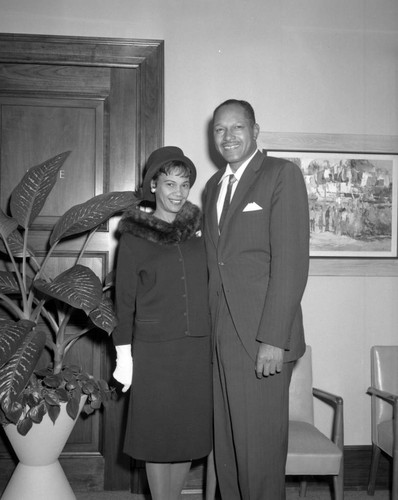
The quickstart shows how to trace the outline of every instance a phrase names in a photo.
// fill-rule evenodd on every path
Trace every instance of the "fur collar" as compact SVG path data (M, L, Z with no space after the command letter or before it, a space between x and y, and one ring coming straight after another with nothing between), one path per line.
M199 208L191 203L186 201L182 208L177 214L175 220L171 223L159 219L152 214L144 211L136 204L129 208L124 214L119 224L118 229L119 233L129 233L135 236L157 243L165 245L175 245L190 239L197 233L201 226L201 214Z

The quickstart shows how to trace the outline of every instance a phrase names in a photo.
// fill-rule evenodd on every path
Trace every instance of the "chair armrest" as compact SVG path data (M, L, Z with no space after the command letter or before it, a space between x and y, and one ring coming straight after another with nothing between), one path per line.
M329 404L335 408L337 408L339 405L343 405L343 399L339 396L333 394L317 388L313 388L313 395L319 399Z
M393 408L393 457L398 456L398 438L397 440L398 432L398 395L393 393L381 390L371 386L368 388L367 393L374 397L378 397L382 399L388 403L392 404Z
M371 386L371 387L368 388L367 393L373 396L376 396L392 404L395 404L398 399L398 395L393 393L381 390Z
M332 433L332 440L343 452L344 444L344 421L343 402L343 398L325 391L317 388L313 388L313 395L317 398L328 404L334 408L334 415Z

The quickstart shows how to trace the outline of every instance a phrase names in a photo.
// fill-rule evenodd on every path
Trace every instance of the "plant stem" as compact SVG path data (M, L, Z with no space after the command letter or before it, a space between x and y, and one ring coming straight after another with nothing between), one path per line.
M55 242L53 246L49 249L42 263L38 272L35 277L35 281L41 278L44 269L49 259L52 254L58 243L59 242Z
M68 323L72 313L73 309L69 308L60 324L57 332L56 333L56 344L54 350L54 375L60 372L62 368L62 365L65 352L65 346L64 342L66 327Z
M28 225L25 229L23 241L23 249L22 268L22 278L23 276L24 289L27 290L26 281L26 266L27 258L26 260L27 246L29 230L29 229Z
M28 308L26 294L26 288L25 284L11 250L6 238L3 241L5 245L13 266L16 276L19 285L22 298L23 308L23 317L28 320L30 315Z
M91 326L86 328L75 334L68 336L68 340L64 342L64 349L65 355L73 345L80 337L84 335L95 327L95 324Z
M91 230L86 239L85 243L84 243L76 262L76 265L79 264L82 258L89 243L96 232L98 228L98 226Z
M39 318L40 315L47 319L51 327L52 331L56 334L58 330L58 325L53 315L44 307L45 301L44 299L40 301L34 298L34 302L38 305L32 314L32 321L38 322Z
M64 349L62 345L57 345L54 350L54 360L53 373L56 374L60 373L62 369L64 354Z
M20 319L25 319L25 316L23 311L10 299L5 295L4 294L0 294L0 299L3 301L4 305Z

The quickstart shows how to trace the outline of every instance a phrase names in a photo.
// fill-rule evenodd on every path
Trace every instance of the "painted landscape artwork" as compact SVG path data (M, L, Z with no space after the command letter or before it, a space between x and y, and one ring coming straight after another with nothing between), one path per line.
M303 173L307 189L309 204L310 234L310 256L331 257L397 257L397 157L390 155L315 153L268 151L268 155L286 158L298 165Z

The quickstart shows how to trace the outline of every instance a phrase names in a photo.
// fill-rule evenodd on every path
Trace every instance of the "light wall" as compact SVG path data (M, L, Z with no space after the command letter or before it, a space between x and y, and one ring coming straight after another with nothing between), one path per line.
M165 40L165 145L179 145L198 167L199 174L190 199L198 203L206 180L216 170L208 153L207 127L213 108L229 97L247 99L254 107L262 131L287 132L398 135L398 2L394 0L86 0L0 0L0 32L156 39ZM345 401L345 439L347 445L370 444L370 399L365 393L369 383L369 349L372 344L398 344L398 277L329 277L311 276L303 300L307 341L313 348L315 385L343 396ZM329 430L329 412L317 404L316 419L322 430Z

